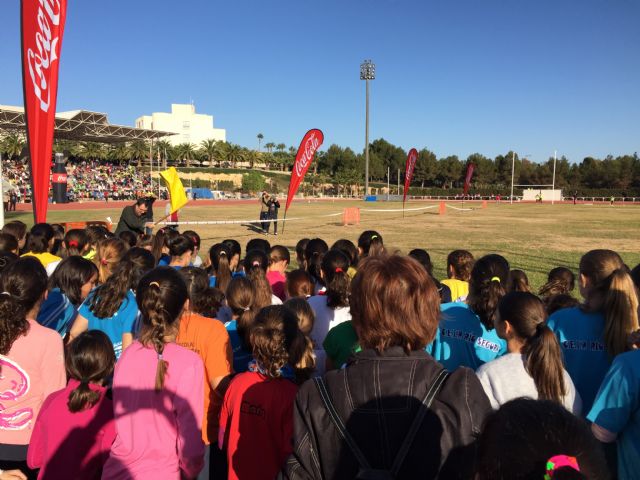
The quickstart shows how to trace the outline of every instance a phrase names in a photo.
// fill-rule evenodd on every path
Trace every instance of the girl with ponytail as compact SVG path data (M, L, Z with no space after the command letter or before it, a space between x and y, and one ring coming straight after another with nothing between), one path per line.
M320 374L324 373L326 353L322 346L329 330L340 324L351 320L349 301L351 279L348 274L350 262L345 254L337 250L331 250L324 255L321 265L321 277L326 286L326 291L321 295L317 295L309 298L308 302L315 314L315 321L310 336L315 346L315 354L317 358L317 369Z
M581 306L559 310L550 316L548 324L557 336L563 351L566 367L574 382L576 387L582 398L585 412L589 411L603 379L614 357L628 349L627 341L630 334L638 329L638 300L632 279L620 256L612 250L593 250L588 252L581 258L579 268L579 286L584 302Z
M234 372L239 373L247 371L248 365L252 358L248 335L253 324L256 313L259 309L256 306L256 297L255 292L250 280L245 277L234 277L227 288L226 297L230 320L223 320L228 333L233 355L233 368Z
M63 243L64 247L65 256L82 256L86 254L90 248L89 241L89 237L84 229L72 229L67 231L64 237Z
M533 294L526 292L511 292L504 296L499 304L495 327L499 337L506 341L508 353L497 359L484 364L478 369L477 374L494 409L498 409L503 404L518 397L527 397L535 399L550 400L563 405L568 410L577 415L581 413L581 400L568 373L564 370L561 350L556 337L546 324L547 315L541 300Z
M493 360L506 352L506 342L500 338L494 328L499 302L506 293L506 286L509 280L510 266L505 258L496 254L489 254L476 261L471 273L467 303L455 302L441 305L441 319L434 341L428 346L427 351L451 372L462 365L476 370L484 363Z
M219 243L212 246L209 252L209 256L211 265L210 270L210 286L218 288L224 292L227 288L232 277L232 272L230 263L233 256L232 250L224 243Z
M324 289L324 285L321 278L321 267L322 259L329 249L327 243L323 240L319 238L315 238L310 240L309 240L305 247L304 256L305 261L304 262L306 270L310 274L314 281L315 285L313 293L316 294Z
M113 384L114 410L117 435L103 471L102 479L131 478L161 478L166 479L195 478L203 465L204 446L201 432L204 402L204 370L202 361L197 354L175 343L180 317L188 301L188 289L179 273L171 267L159 267L146 274L137 285L136 300L140 307L142 327L139 337L124 353L116 366Z
M282 304L282 300L273 294L272 290L266 275L269 262L267 255L259 250L253 250L248 252L244 260L244 268L246 276L249 279L254 290L255 300L255 308L258 310L266 306L273 305Z
M170 259L169 266L170 266L176 269L180 269L190 265L195 247L191 238L184 235L180 235L170 241L169 246L169 251Z
M115 437L115 425L113 421L113 402L107 395L106 383L113 373L115 357L109 338L101 331L89 331L83 333L72 342L67 349L65 362L69 380L66 388L50 395L45 401L34 427L28 452L28 463L30 467L40 469L39 478L77 478L94 479L99 478Z
M362 232L358 239L358 250L361 259L371 256L381 255L385 253L384 243L381 235L376 231L371 230Z
M538 294L544 303L548 314L550 315L556 311L564 308L575 307L580 303L570 294L574 289L575 281L575 277L572 271L565 267L556 267L549 272L548 276L548 280L540 289Z
M225 395L220 420L219 444L226 449L229 468L228 479L233 480L239 479L276 478L293 448L293 407L299 384L307 378L301 375L297 367L308 348L306 338L299 328L295 314L282 305L264 307L258 314L250 333L250 342L255 360L251 363L249 371L235 376Z
M138 308L134 290L139 280L144 274L153 268L155 262L152 254L149 251L136 247L127 252L104 284L100 285L91 292L79 309L78 315L70 331L70 339L74 338L84 331L89 330L100 330L108 335L113 344L117 360L120 356L122 351L130 345L137 330L136 321L138 314Z
M98 283L102 284L106 282L128 249L127 243L117 238L108 238L99 242L96 249L96 253L93 260L99 270Z
M47 289L47 274L40 261L32 257L25 257L17 260L5 268L0 277L0 353L1 366L0 387L2 393L2 421L0 425L0 470L9 470L18 468L29 475L33 475L25 463L34 423L47 396L65 386L66 380L62 339L57 333L38 324L36 318Z

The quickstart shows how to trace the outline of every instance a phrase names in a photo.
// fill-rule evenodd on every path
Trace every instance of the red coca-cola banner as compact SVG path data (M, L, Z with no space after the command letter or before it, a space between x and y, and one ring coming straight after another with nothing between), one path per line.
M468 165L467 173L466 174L464 186L463 195L467 195L471 182L472 177L474 170L475 167L473 163L472 163Z
M52 147L54 133L59 61L66 14L67 0L21 0L22 67L25 113L27 128L27 136L30 154L32 197L35 223L45 222L47 213Z
M407 194L414 172L416 162L418 157L417 149L413 148L409 151L406 162L405 175L404 191L403 198L403 209Z
M318 129L311 129L306 133L301 142L298 150L291 175L286 204L285 213L288 209L303 179L313 160L315 153L322 144L324 139L323 132Z

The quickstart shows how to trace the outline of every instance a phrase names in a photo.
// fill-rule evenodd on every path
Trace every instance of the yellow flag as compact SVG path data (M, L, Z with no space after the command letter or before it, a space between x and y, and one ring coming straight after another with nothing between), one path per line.
M181 181L179 178L178 173L174 167L171 167L166 170L159 173L163 179L169 191L171 207L171 214L180 209L188 203L187 196Z

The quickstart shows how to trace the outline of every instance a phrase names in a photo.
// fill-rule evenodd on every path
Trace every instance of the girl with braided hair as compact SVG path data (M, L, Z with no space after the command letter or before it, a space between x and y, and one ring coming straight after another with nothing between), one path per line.
M232 381L225 395L220 418L219 444L226 448L230 480L240 479L275 478L292 450L293 424L293 405L299 384L306 380L306 370L301 370L297 367L306 353L310 353L311 347L298 326L298 318L286 307L277 305L263 308L258 314L249 334L249 338L254 358L247 372L237 375Z
M201 430L204 406L204 369L202 361L197 354L175 343L180 317L188 301L188 290L179 272L170 267L159 267L146 274L137 285L136 296L142 318L142 327L139 337L123 354L116 367L113 384L114 410L117 434L103 472L102 479L127 479L134 478L179 479L196 477L203 466L204 446Z

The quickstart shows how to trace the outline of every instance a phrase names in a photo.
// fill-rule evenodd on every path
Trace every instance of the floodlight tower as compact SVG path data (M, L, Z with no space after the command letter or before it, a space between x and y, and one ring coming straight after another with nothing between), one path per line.
M360 79L366 81L366 108L365 131L365 198L369 193L369 80L375 79L375 64L370 60L365 60L360 67Z

